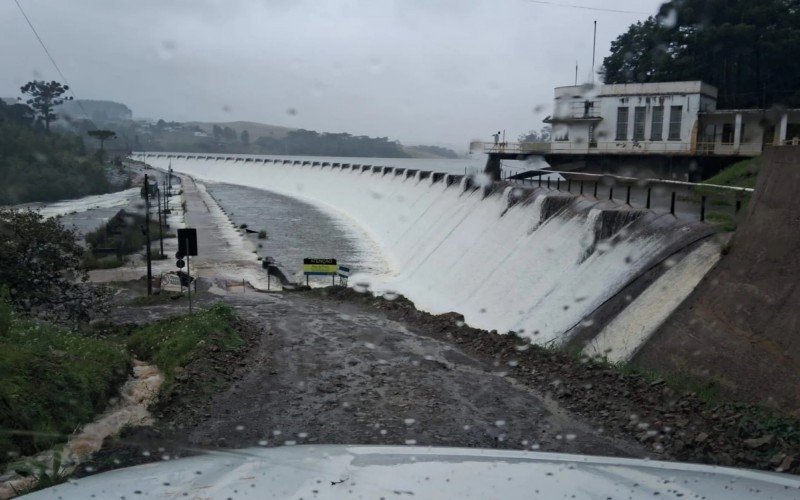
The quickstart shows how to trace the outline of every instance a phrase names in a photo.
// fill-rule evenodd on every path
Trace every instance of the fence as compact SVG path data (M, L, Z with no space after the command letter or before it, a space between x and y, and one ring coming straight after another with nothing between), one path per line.
M630 207L665 212L677 217L705 221L709 218L713 221L729 227L733 222L733 218L738 214L749 199L754 189L709 184L653 179L642 179L602 174L596 174L542 170L526 172L529 177L522 178L507 177L505 181L524 186L530 186L604 200L626 205ZM558 174L559 178L554 179L552 174Z

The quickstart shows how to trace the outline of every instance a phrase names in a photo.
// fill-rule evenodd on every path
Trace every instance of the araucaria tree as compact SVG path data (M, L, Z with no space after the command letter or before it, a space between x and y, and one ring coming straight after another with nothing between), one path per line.
M56 81L47 82L34 80L27 83L20 88L21 92L30 97L26 102L34 109L39 117L44 121L46 130L50 131L50 122L56 118L53 108L73 98L69 96L64 96L69 87Z

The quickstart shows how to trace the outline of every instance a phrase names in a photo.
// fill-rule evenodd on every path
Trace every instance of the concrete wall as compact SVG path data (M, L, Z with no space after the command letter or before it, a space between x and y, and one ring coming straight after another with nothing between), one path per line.
M687 374L699 379L712 382L726 395L776 407L800 415L800 263L800 147L784 146L767 149L754 196L730 245L730 250L633 360L636 364L665 371Z

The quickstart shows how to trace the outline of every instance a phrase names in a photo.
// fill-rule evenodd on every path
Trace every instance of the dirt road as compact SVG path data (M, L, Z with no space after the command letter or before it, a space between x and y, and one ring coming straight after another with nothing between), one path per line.
M433 338L409 326L389 319L380 311L357 304L332 302L296 294L229 293L223 300L235 306L240 315L261 327L260 337L245 359L238 360L231 384L209 398L171 411L166 423L173 428L177 439L192 446L237 448L258 445L276 446L295 443L356 444L411 444L547 450L604 455L640 456L645 453L636 443L607 438L535 391L518 383L504 372L510 368L472 357L452 345ZM150 316L160 316L169 309L151 309Z

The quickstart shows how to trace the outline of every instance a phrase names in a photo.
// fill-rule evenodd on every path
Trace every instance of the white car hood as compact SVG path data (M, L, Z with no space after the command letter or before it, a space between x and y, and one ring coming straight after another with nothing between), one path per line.
M24 498L102 499L109 498L221 498L305 498L481 498L515 499L598 498L697 498L733 500L759 498L800 498L800 480L792 476L738 469L689 464L536 452L431 447L304 445L278 448L258 448L209 452L203 455L121 469L83 478L32 494Z

